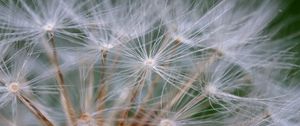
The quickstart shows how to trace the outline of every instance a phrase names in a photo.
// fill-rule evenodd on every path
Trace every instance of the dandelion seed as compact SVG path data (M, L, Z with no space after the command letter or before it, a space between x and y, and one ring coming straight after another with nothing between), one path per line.
M151 58L149 58L145 60L143 64L146 66L151 68L155 67L155 61Z
M52 23L47 23L47 24L43 26L43 29L48 32L52 32L54 29L54 24Z
M171 120L167 119L163 119L159 122L159 126L177 126L175 122Z
M92 126L96 126L96 122L92 116L88 113L85 113L81 114L81 115L78 121L78 126L87 126L85 125Z
M206 85L205 92L208 94L212 94L212 95L217 93L217 91L218 91L216 87L210 84L209 83L207 87Z
M20 87L18 83L16 82L14 82L10 84L9 83L8 90L13 93L17 93L20 89Z
M100 50L104 50L105 51L110 49L114 47L113 44L107 43L103 43L105 44L101 45Z

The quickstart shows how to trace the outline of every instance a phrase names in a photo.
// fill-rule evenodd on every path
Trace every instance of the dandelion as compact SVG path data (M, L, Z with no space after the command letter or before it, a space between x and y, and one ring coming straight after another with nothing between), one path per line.
M284 12L287 5L280 1L273 1L203 0L199 1L189 0L104 0L100 1L94 0L81 1L77 0L0 0L0 125L21 125L28 126L32 125L55 126L242 126L268 126L279 125L288 126L300 124L298 91L299 65L297 61L297 52L295 46L299 33L295 32L287 36L278 35L286 24L276 24L277 16Z

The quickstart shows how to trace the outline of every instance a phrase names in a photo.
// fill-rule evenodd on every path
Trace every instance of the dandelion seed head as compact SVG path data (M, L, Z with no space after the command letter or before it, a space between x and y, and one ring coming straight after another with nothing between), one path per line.
M104 45L103 43L103 47L107 49L109 49L113 48L113 45L109 43L105 43Z
M101 44L102 45L98 48L102 51L106 51L114 47L113 44L108 43L105 43Z
M47 24L43 26L43 29L48 32L51 31L53 31L54 27L54 24L52 23L47 23Z
M19 91L20 89L19 83L15 82L12 82L14 83L9 84L8 89L10 92L15 93Z
M78 120L78 125L76 126L88 126L86 125L91 126L97 125L96 124L96 123L92 115L88 113L84 113L82 114L81 114Z
M159 124L159 126L176 126L176 123L174 121L167 119L162 119Z
M91 115L88 113L83 113L80 117L80 121L85 122L89 122L93 119Z
M143 63L145 65L143 66L151 67L151 68L155 66L155 60L151 58L146 59Z
M210 84L206 86L205 91L207 94L216 94L218 89L213 85Z

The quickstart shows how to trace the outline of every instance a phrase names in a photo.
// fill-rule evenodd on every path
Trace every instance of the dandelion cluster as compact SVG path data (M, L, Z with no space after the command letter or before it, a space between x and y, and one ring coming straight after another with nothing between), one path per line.
M273 21L281 13L285 6L282 1L260 0L159 0L0 0L0 126L7 126L296 126L300 125L299 89L297 77L294 71L298 68L296 53L293 49L298 33L292 34L286 37L277 37L283 25L277 26Z

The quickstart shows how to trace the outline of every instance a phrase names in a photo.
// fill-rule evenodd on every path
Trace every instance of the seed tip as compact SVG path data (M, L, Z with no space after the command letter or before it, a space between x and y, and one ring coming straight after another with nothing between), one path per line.
M159 126L176 126L176 124L173 120L167 119L162 119L159 124Z
M19 83L15 82L11 82L13 83L9 84L8 89L10 92L15 93L19 91L20 89Z
M47 23L47 24L43 26L43 29L48 32L53 31L54 27L54 24L52 23Z

